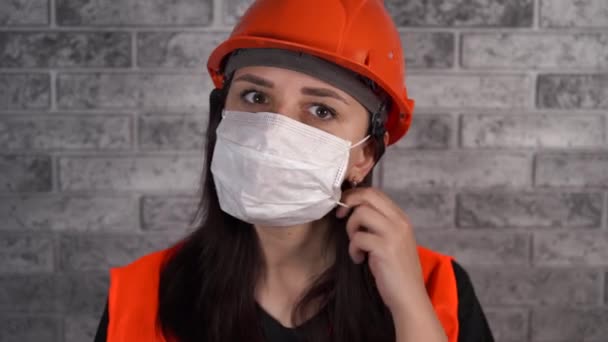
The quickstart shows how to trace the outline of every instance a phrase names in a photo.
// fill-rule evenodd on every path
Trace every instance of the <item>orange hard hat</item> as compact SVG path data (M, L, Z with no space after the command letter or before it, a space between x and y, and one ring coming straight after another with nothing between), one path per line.
M411 123L414 101L408 97L405 85L405 65L399 33L385 8L382 0L257 0L249 8L235 27L229 38L218 46L210 55L207 66L215 87L222 88L224 80L223 68L226 57L236 50L251 48L275 48L303 52L327 60L372 80L389 95L392 101L385 128L389 134L389 144L396 142L406 133Z

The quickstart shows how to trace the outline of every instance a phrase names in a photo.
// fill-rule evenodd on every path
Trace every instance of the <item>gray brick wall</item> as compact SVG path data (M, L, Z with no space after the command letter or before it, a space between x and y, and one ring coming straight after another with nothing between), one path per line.
M608 145L608 4L607 0L385 0L401 31L409 73L407 82L418 105L411 133L387 154L376 179L412 218L420 243L457 257L468 268L499 342L608 341ZM164 247L184 234L194 201L201 162L210 82L203 69L209 52L226 35L251 0L132 0L110 1L76 0L7 0L0 3L0 341L91 341L107 291L107 268L128 262L150 251Z

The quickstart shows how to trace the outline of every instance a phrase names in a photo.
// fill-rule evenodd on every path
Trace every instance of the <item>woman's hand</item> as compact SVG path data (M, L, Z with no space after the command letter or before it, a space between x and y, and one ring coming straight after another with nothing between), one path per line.
M345 217L350 209L354 211L346 223L347 232L350 239L349 254L355 263L360 263L364 261L367 253L370 270L374 276L380 294L384 302L392 311L400 309L408 304L414 295L423 295L427 296L413 231L408 219L401 209L382 192L372 187L351 189L344 192L341 201L350 208L339 207L336 214L339 218Z
M337 217L344 218L351 209L353 211L346 224L347 232L350 239L349 254L355 263L363 262L367 253L367 260L382 299L391 312L395 321L398 336L409 335L415 340L412 329L425 336L424 341L442 341L445 335L433 309L425 287L415 239L412 227L405 213L387 196L377 189L368 187L351 189L344 192L341 201L349 208L339 207L336 212ZM420 331L421 325L428 327L431 331ZM402 340L412 340L410 337ZM439 338L426 338L431 336Z

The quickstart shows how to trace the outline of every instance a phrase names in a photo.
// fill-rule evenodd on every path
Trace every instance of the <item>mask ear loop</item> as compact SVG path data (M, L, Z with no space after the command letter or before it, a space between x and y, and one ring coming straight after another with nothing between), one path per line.
M366 141L370 139L371 135L367 135L366 137L361 140L350 147L350 149L356 148L356 147L361 145L366 142ZM339 201L337 201L337 205L347 208L349 208L347 205ZM353 187L355 187L354 185Z
M350 208L349 206L345 204L340 202L339 200L336 204L342 207L346 208Z
M350 147L350 149L353 149L361 145L367 141L371 136L372 135L367 135L366 137L361 140Z
M351 149L356 147L364 143L372 137L376 139L382 139L386 131L383 123L382 116L383 113L386 109L387 101L383 101L377 111L372 114L370 120L370 133L363 139L355 144L351 146ZM346 208L350 208L349 206L337 200L337 205Z
M350 147L350 149L356 148L357 147L365 143L365 142L371 138L371 135L367 135L366 137L361 140ZM339 201L337 201L337 205L347 208L349 208L347 205ZM352 187L356 187L356 184L355 186Z

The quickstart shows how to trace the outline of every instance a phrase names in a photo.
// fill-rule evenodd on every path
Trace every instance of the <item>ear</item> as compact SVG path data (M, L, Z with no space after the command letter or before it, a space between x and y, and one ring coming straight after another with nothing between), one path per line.
M361 150L357 154L352 167L350 179L354 179L360 182L365 178L377 162L375 159L376 150L375 141L370 139L364 145ZM387 145L389 140L389 135L387 131L383 138L383 142L385 146Z

